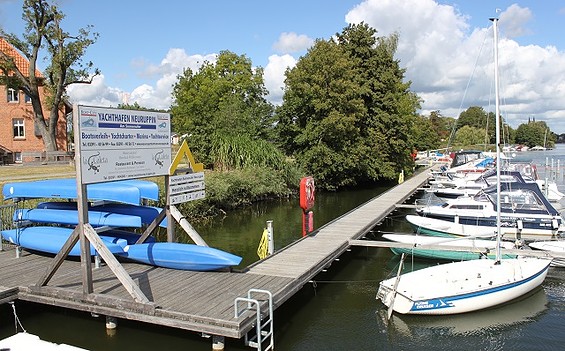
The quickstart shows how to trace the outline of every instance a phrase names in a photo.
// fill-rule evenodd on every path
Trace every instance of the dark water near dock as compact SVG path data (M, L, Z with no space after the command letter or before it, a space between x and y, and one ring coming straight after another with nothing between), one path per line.
M375 297L378 282L396 272L398 260L389 249L365 248L353 248L330 266L327 272L320 274L275 312L275 350L288 351L331 350L559 350L565 349L565 269L551 268L543 286L520 300L494 309L453 316L395 316L386 324L386 309ZM16 301L17 314L27 331L38 335L45 340L70 344L93 350L211 350L211 340L191 332L120 320L114 335L106 334L104 318L93 318L89 314ZM243 256L243 267L257 260L256 250L266 221L273 220L276 250L299 238L301 230L301 211L296 200L258 204L203 227L195 228L209 244ZM317 227L365 202L387 189L375 188L320 195L316 196L315 223ZM517 154L518 159L533 159L541 172L547 156L565 167L565 145L559 145L555 150ZM412 210L402 209L392 213L370 236L379 237L379 231L408 232L411 228L404 222L404 215ZM13 313L10 305L0 305L0 339L15 332ZM226 350L251 350L242 341L226 338ZM411 261L407 258L406 265L418 267L436 263L428 261ZM559 189L564 192L562 176Z

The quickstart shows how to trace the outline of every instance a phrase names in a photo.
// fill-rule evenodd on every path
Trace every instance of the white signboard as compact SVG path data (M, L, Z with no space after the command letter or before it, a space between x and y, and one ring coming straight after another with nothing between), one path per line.
M171 161L170 115L166 113L132 110L128 110L83 106L78 105L75 109L75 114L74 118L78 118L74 126L79 130L75 132L76 148L79 152L81 165L81 175L83 184L148 177L153 176L167 175Z
M170 176L169 181L169 188L170 204L176 204L194 200L205 198L205 191L204 172L199 172L197 173L191 173L187 174Z

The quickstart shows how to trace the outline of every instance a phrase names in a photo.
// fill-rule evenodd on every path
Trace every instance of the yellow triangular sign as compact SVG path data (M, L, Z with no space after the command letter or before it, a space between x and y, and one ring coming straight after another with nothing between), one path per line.
M183 141L180 147L169 168L169 175L174 175L177 168L185 156L188 160L191 167L194 173L204 171L204 167L202 163L196 163L185 139Z

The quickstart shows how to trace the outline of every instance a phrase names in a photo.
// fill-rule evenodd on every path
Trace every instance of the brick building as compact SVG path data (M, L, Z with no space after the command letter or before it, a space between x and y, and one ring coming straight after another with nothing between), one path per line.
M0 164L26 162L28 157L32 160L45 157L45 147L39 131L35 129L31 100L23 91L15 89L0 81ZM67 129L67 115L71 112L72 106L68 103L60 109L57 132L57 147L59 151L67 152L69 143ZM29 73L29 61L22 55L9 43L0 37L0 51L13 58L18 69L24 74ZM39 92L42 98L44 118L49 118L49 108L45 104L46 99L44 94L45 88L40 85ZM36 71L36 77L43 77L40 71Z

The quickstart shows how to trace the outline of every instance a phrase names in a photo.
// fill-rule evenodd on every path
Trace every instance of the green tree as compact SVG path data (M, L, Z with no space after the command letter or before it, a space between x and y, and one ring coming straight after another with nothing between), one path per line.
M121 103L116 106L120 109L133 110L149 111L156 112L167 112L166 110L149 108L141 106L136 102L132 103L134 104Z
M188 141L192 151L198 159L208 165L213 165L216 161L214 157L224 153L218 149L227 142L241 142L242 147L247 145L254 149L250 142L262 139L267 140L272 140L273 120L273 106L265 100L267 91L263 83L263 68L253 68L251 60L243 55L237 55L229 51L223 51L218 55L216 63L205 62L197 72L187 69L180 76L173 89L174 104L171 108L173 130L178 133L190 135ZM232 153L231 157L240 157ZM228 164L239 164L235 161Z
M539 146L543 146L553 148L555 143L554 134L550 130L545 122L541 121L531 121L526 124L520 124L517 129L515 139L516 143L521 144L527 145L529 147Z
M66 97L66 90L69 85L79 83L91 83L94 76L99 74L98 70L93 68L93 62L84 63L82 59L88 47L94 43L98 37L98 33L91 33L91 26L79 29L77 35L72 35L61 28L61 23L65 16L52 1L40 0L24 0L22 18L27 26L22 40L15 34L9 34L0 29L0 35L20 52L29 62L29 72L21 72L12 57L0 50L0 68L8 85L21 90L30 97L34 115L34 122L36 129L40 131L46 151L57 151L56 137L59 112ZM48 65L45 71L45 78L37 75L37 60L45 47ZM49 116L44 116L42 107L43 103L39 90L39 86L45 86L47 95L47 106L49 106Z
M413 127L411 133L411 143L415 149L420 150L425 150L438 149L441 143L440 135L437 131L431 116L429 118L425 116L416 116L414 120Z
M481 141L476 144L486 143L487 144L491 144L495 143L496 139L496 135L495 131L496 127L494 113L491 112L487 114L482 107L476 106L472 106L466 110L461 113L457 121L457 130L465 126L469 126L478 129L482 129L484 133Z
M334 39L317 41L299 61L294 68L286 72L286 88L282 105L277 111L279 141L286 152L295 157L304 168L315 177L319 187L332 190L345 186L352 186L361 182L378 180L382 177L392 179L397 177L399 171L411 166L410 152L412 148L409 138L418 102L417 97L408 90L410 83L402 82L404 72L393 57L396 49L397 35L386 38L375 38L376 31L365 24L349 25Z
M429 116L429 120L432 126L434 133L439 137L440 141L444 141L448 139L451 132L453 128L453 124L456 123L454 119L450 117L446 117L441 115L440 111L432 111Z
M484 129L479 128L467 125L465 125L457 130L455 134L454 143L452 144L465 147L466 146L470 146L479 145L484 143L484 137L485 133Z

